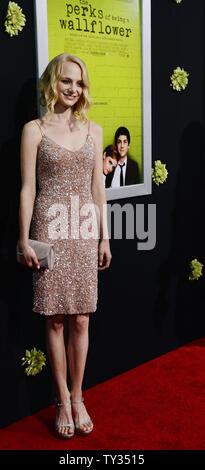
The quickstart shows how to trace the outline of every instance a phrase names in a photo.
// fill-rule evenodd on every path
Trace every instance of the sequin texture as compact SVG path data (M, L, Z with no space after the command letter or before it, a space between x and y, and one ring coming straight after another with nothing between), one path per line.
M71 151L58 144L43 133L37 156L36 170L38 185L38 189L34 204L31 226L30 238L54 244L55 261L53 271L42 268L38 271L33 271L33 311L44 315L65 314L75 314L95 312L97 308L98 268L98 247L99 239L96 235L86 239L78 229L86 218L83 210L81 215L80 210L88 203L94 204L91 191L92 174L96 157L96 151L92 136L88 133L85 142L78 151ZM79 210L75 210L75 202L78 202Z

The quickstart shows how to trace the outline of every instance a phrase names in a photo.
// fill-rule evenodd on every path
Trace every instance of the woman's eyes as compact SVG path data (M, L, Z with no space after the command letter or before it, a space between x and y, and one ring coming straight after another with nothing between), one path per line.
M71 83L71 80L67 79L62 80L63 83ZM83 85L83 82L77 82L77 85L81 87L83 87L84 83Z

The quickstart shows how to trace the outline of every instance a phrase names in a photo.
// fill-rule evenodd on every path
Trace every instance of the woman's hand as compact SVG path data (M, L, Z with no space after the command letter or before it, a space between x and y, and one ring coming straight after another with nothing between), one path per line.
M112 257L110 249L109 240L110 239L100 240L98 251L98 261L99 265L98 270L103 270L109 267L110 265L111 259Z
M34 250L29 246L21 250L20 248L20 252L22 252L25 254L20 255L20 261L23 265L31 268L34 270L38 270L40 269L40 265L38 259Z

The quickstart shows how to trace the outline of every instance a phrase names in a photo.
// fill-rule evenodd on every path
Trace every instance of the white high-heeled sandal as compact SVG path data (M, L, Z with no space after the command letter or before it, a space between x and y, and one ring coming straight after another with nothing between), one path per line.
M63 428L64 427L66 428L71 427L75 428L74 424L73 423L65 424L57 424L57 422L55 422L55 429L57 437L61 438L62 439L69 439L73 437L75 432L74 430L73 433L61 432L59 432L59 428ZM56 401L56 407L65 406L70 405L71 407L71 402L69 402L61 403Z
M92 431L94 426L92 421L91 420L90 416L88 419L83 421L79 421L78 423L75 423L75 430L76 434L83 436L86 435L90 434ZM89 429L85 430L79 429L83 424L87 424L90 423L92 424L92 427ZM71 400L71 407L74 404L80 403L84 401L84 399L82 396L81 400L77 401L75 401Z

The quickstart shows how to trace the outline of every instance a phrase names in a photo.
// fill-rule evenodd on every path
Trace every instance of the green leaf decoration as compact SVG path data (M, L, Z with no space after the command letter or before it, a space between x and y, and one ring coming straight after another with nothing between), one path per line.
M22 10L18 5L17 3L9 1L8 8L6 16L5 26L5 30L11 37L18 34L20 30L21 32L26 22L26 20L25 16L22 12Z
M171 82L170 86L172 86L173 90L180 91L185 89L188 83L188 78L189 74L182 68L181 68L178 66L174 71L170 78L171 78Z
M190 272L189 276L189 280L198 280L198 278L202 276L202 272L203 264L198 261L197 259L194 259L189 263L191 272Z
M163 164L160 160L156 160L155 163L154 168L152 168L152 176L153 180L157 186L158 185L164 183L164 182L167 178L168 172L166 168L166 164Z
M26 365L25 372L27 376L31 375L35 376L36 375L42 371L43 366L45 366L46 361L46 357L44 353L41 350L37 351L35 347L31 350L32 351L26 350L25 357L22 358L22 366Z

